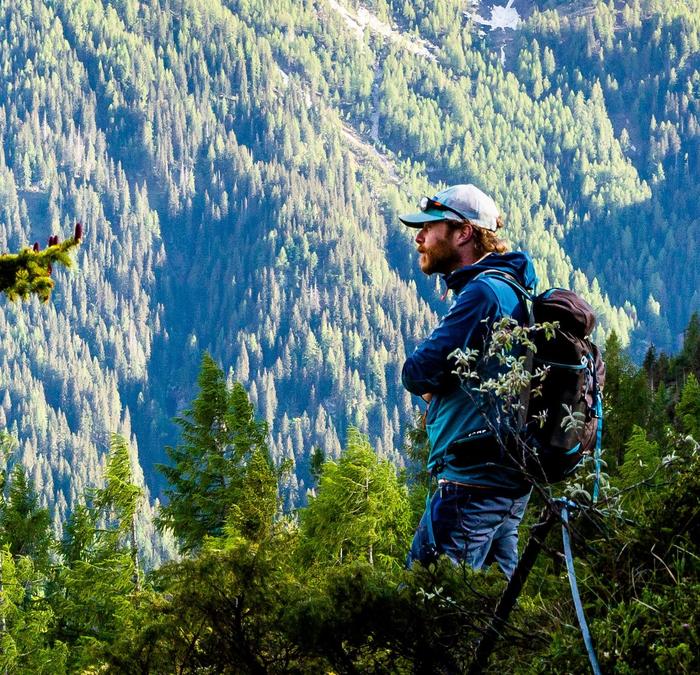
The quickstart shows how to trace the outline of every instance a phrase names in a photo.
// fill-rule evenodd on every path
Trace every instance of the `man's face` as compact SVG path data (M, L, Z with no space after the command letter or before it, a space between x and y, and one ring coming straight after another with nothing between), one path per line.
M461 256L457 243L458 229L450 227L446 221L432 221L424 224L416 236L417 250L420 255L419 264L422 271L428 275L435 273L447 274L458 268L461 263Z

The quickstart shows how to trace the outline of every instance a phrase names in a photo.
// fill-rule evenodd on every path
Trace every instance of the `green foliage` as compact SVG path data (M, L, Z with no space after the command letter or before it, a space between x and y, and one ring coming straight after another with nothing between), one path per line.
M700 440L700 385L694 373L690 373L682 390L680 400L676 407L676 414L683 430L692 436L696 441Z
M104 478L105 487L87 492L85 503L76 508L66 526L61 548L63 555L63 564L56 566L50 585L50 602L57 621L54 635L70 646L69 668L72 672L83 669L102 660L117 636L133 635L135 629L133 604L138 601L140 586L140 569L138 557L135 516L142 490L134 484L128 445L122 437L114 434Z
M50 607L44 598L36 594L38 572L34 567L31 558L24 556L14 557L7 548L3 546L0 550L0 667L4 672L30 675L36 673L49 675L65 673L68 654L68 646L60 641L55 641L47 639L55 619Z
M52 237L48 248L41 252L36 245L34 249L24 248L17 254L0 254L0 291L6 294L9 300L25 299L32 295L36 295L43 303L48 301L55 284L51 276L53 265L57 263L69 268L73 264L69 253L79 245L82 234L82 229L76 229L75 236L60 243Z
M297 590L288 565L291 540L283 529L272 532L268 529L268 536L259 542L253 542L235 534L211 541L196 558L165 564L152 579L160 594L152 596L147 615L134 643L124 645L118 658L129 665L127 672L147 667L148 671L169 672L174 668L189 671L203 669L215 672L237 672L244 673L285 672L285 667L296 660L296 651L284 637L290 598Z
M183 437L214 444L222 438L244 458L235 472L224 463L208 464L212 482L214 467L240 481L219 532L208 532L186 558L160 566L139 584L130 529L140 492L133 485L128 445L115 435L102 488L90 491L65 528L61 560L54 560L47 576L26 555L13 558L5 547L2 581L16 590L2 594L4 657L11 668L25 649L36 672L108 670L112 672L323 672L354 673L465 672L506 583L497 567L477 572L442 559L437 564L408 571L402 565L414 521L407 489L390 463L378 457L365 436L353 429L340 459L323 462L316 491L296 518L275 515L277 475L255 443L264 442L264 425L255 421L246 393L230 406L237 387L227 385L215 362L204 357L199 395L190 408ZM667 415L662 439L652 438L634 417L622 464L610 472L609 485L596 506L584 502L572 519L577 575L598 658L606 672L696 672L700 650L698 590L700 522L696 496L700 491L700 455L694 438L673 431ZM551 534L539 558L488 666L494 672L583 672L588 668L559 551L559 535ZM27 487L16 470L7 489L18 505L26 502ZM680 422L696 385L689 375L677 413ZM411 440L417 456L424 450L419 426ZM221 420L239 435L223 436ZM526 522L535 522L532 508ZM624 390L617 391L624 406Z
M605 347L606 379L603 393L604 411L604 431L603 444L607 451L609 460L612 465L621 464L624 460L625 445L636 419L645 425L650 396L645 373L634 366L628 354L622 351L619 339L614 331L607 339Z
M494 196L505 213L510 241L533 252L543 285L570 284L590 298L601 317L601 334L615 329L625 345L641 319L646 325L640 336L668 348L695 304L694 138L698 120L693 56L696 33L692 12L668 12L658 5L612 13L604 6L591 8L590 21L570 16L567 8L534 17L505 50L505 68L489 36L482 38L456 1L370 2L366 8L386 21L388 30L349 31L348 20L360 10L346 2L347 15L330 5L320 16L314 4L281 0L272 8L264 0L136 3L111 0L20 0L4 5L0 24L1 60L0 244L16 252L32 231L54 232L79 219L91 226L79 253L81 274L53 270L58 285L50 309L33 302L0 307L7 378L0 422L17 423L23 463L37 473L37 489L46 503L57 504L59 522L77 505L82 486L99 482L107 439L114 430L137 439L148 483L159 494L165 481L151 470L178 432L170 420L192 396L202 348L234 370L271 432L267 445L276 464L288 459L295 470L282 487L286 504L300 504L313 480L308 462L314 446L337 458L348 426L360 428L381 456L401 463L401 442L415 406L399 384L399 364L444 308L416 266L410 237L395 218L442 182L475 181Z
M629 491L627 498L629 505L633 506L641 501L648 492L648 488L657 482L656 474L661 464L660 450L658 443L652 442L647 439L647 435L644 429L635 425L627 442L623 463L619 468L619 483L620 487Z
M96 492L95 507L104 510L117 521L116 532L130 532L139 503L143 496L141 488L134 484L129 449L127 442L122 436L114 433L111 443L111 448L105 475L105 487Z
M407 467L404 471L404 479L409 490L409 499L412 515L412 523L418 523L425 508L426 495L431 484L431 478L427 468L427 464L430 448L425 423L426 413L415 412L413 424L407 428L404 450L409 462Z
M691 316L684 333L683 347L675 362L675 367L684 374L694 374L696 378L700 377L700 315L695 311Z
M221 370L209 355L204 354L198 381L200 391L191 408L176 420L182 430L183 443L166 451L173 464L159 467L170 483L166 493L169 502L162 507L157 521L161 529L171 529L177 537L183 552L200 549L206 536L220 536L227 523L235 522L245 536L256 538L264 535L267 525L276 508L276 480L265 441L267 430L264 423L256 419L254 409L242 385L238 382L229 388Z
M397 227L395 216L441 182L474 181L495 195L507 216L509 238L533 252L543 286L564 283L587 295L601 316L602 333L616 331L619 345L610 345L605 438L613 487L630 484L637 457L680 455L668 411L685 433L694 434L694 395L688 374L697 373L697 321L688 327L681 359L655 358L642 376L620 350L634 335L668 349L698 302L698 16L698 1L597 3L582 13L555 1L529 19L501 60L463 18L463 2L370 1L367 7L394 28L389 37L368 28L358 36L331 4L320 15L314 3L192 1L18 0L2 5L0 27L0 239L4 250L17 250L39 226L54 231L79 218L94 225L81 250L81 275L54 270L58 284L50 307L33 302L0 306L4 358L0 424L18 430L18 458L43 502L55 505L56 523L72 514L50 584L33 561L32 583L14 596L2 650L10 670L24 654L29 672L69 670L112 668L128 672L188 669L323 672L464 669L476 634L467 613L490 608L502 580L473 574L444 582L400 572L399 532L386 564L368 564L369 541L349 522L318 526L320 554L312 566L295 530L275 531L276 482L268 457L295 465L284 486L289 504L299 502L310 482L310 448L336 458L349 425L367 433L379 457L401 461L397 447L414 405L400 388L397 366L443 308L413 263L410 237ZM694 475L673 463L626 513L637 525L616 521L590 533L583 518L575 526L590 547L579 547L586 604L606 670L697 670L697 610L697 507ZM185 472L171 478L172 523L179 523L194 556L164 572L157 588L138 591L126 514L82 488L100 483L107 438L116 430L138 437L141 456L152 460L170 440L169 420L191 393L201 347L231 365L249 393L237 389L240 446L215 443L219 430L185 414L194 436L173 450ZM546 560L537 585L520 599L528 641L504 641L493 670L577 672L587 668L558 563ZM50 291L46 255L24 251L21 274L6 257L4 283L18 295ZM344 530L358 539L350 561L321 544ZM215 449L201 467L185 451L190 442ZM45 589L53 617L31 619ZM252 419L253 406L270 425L270 439ZM56 647L54 669L42 666L40 655ZM148 520L152 505L144 498L136 515ZM237 385L224 387L225 409Z
M411 513L406 488L400 485L395 469L389 462L378 459L367 439L355 429L350 429L346 448L337 462L329 461L323 465L316 495L309 498L309 505L301 512L300 523L302 556L308 564L317 562L337 564L359 559L370 563L397 564L405 556L412 531Z
M49 565L49 552L53 542L51 530L51 521L48 509L40 507L35 489L27 477L24 467L17 464L12 473L9 488L9 494L0 506L0 538L14 557L26 556L32 560L34 566L45 573Z

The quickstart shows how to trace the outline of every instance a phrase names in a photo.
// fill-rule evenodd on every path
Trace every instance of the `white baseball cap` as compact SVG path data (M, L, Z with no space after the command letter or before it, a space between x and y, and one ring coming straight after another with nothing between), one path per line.
M496 231L499 211L493 199L487 195L473 184L461 184L449 187L436 194L433 198L423 197L420 202L419 206L421 210L416 213L400 215L399 219L408 227L421 228L425 222L444 220L467 221L476 226L491 231Z

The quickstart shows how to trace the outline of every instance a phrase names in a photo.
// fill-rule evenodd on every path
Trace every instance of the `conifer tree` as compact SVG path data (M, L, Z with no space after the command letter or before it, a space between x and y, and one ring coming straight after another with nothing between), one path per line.
M111 444L111 449L108 464L105 474L105 487L97 491L95 503L98 508L104 510L115 523L113 534L117 540L116 545L124 538L128 540L131 559L133 564L136 589L140 589L140 570L136 531L136 514L139 503L143 496L143 490L135 484L133 480L128 444L122 436L113 434Z
M0 671L4 674L13 673L31 675L36 673L58 675L65 673L68 654L68 647L63 641L48 639L54 617L44 598L35 596L34 591L38 573L29 557L21 556L15 559L6 546L0 548L0 568L3 582L0 594Z
M619 470L621 487L628 488L639 484L639 489L634 490L631 503L638 503L641 494L647 493L641 490L647 480L653 480L661 459L659 447L657 443L648 440L646 431L638 425L634 425L630 437L626 443L624 461Z
M52 587L51 601L59 622L56 632L57 637L71 645L69 664L70 671L80 671L99 661L104 653L119 634L131 627L134 609L132 599L140 589L138 554L136 546L135 517L142 491L133 481L127 444L124 438L115 434L112 438L110 454L104 476L105 487L88 491L83 502L74 511L65 527L65 535L61 547L65 564L58 568Z
M605 416L603 445L609 452L609 460L619 465L624 461L625 445L635 422L645 422L650 402L650 396L644 369L637 370L629 357L623 350L617 334L612 331L605 344L606 384L604 391Z
M696 441L700 442L700 385L695 375L691 373L688 377L682 391L680 400L676 407L676 414L684 431L692 436Z
M301 512L302 555L309 562L331 562L338 563L359 558L374 564L377 560L395 562L406 553L412 524L407 490L399 482L395 468L388 462L377 457L365 436L351 427L348 436L347 447L337 462L327 461L322 468L317 495L310 498L309 505Z
M14 557L26 556L31 558L34 566L43 572L47 571L49 564L49 552L52 542L51 521L48 509L40 507L35 489L27 477L25 469L22 465L17 465L12 472L8 497L0 507L0 536Z
M51 279L52 265L58 263L70 268L72 261L68 253L78 246L82 238L82 225L77 223L73 237L60 242L57 235L49 238L49 247L41 252L37 241L32 248L25 248L15 254L0 254L0 289L11 301L20 298L24 299L35 293L44 302L48 301L55 282Z
M695 373L696 377L700 377L700 315L695 311L691 317L684 333L683 347L677 359L677 368L681 371L681 375L686 375L690 373Z
M198 381L199 393L189 409L176 420L182 431L182 444L165 449L173 464L158 466L170 483L165 492L169 502L162 507L158 520L159 528L170 528L179 540L182 552L194 551L200 548L206 536L219 536L223 534L224 526L233 519L244 535L254 538L259 536L276 509L276 479L266 442L267 428L264 422L258 420L243 386L236 381L229 389L223 372L207 352L203 357Z

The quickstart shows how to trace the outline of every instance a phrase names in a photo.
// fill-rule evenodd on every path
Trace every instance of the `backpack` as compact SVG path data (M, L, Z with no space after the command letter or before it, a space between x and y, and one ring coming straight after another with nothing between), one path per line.
M545 322L559 322L553 337L547 340L543 330L535 331L531 338L536 348L535 353L528 349L527 368L531 374L536 367L546 367L548 371L542 381L534 383L540 391L535 395L531 393L532 381L521 394L521 417L517 436L508 444L515 463L538 482L557 483L571 475L588 454L595 458L596 481L594 485L593 500L597 499L603 415L602 406L602 394L605 378L605 365L598 348L590 339L596 320L594 311L588 303L572 291L554 287L534 297L511 276L496 270L488 270L479 275L494 277L506 282L518 293L530 302L530 326Z

